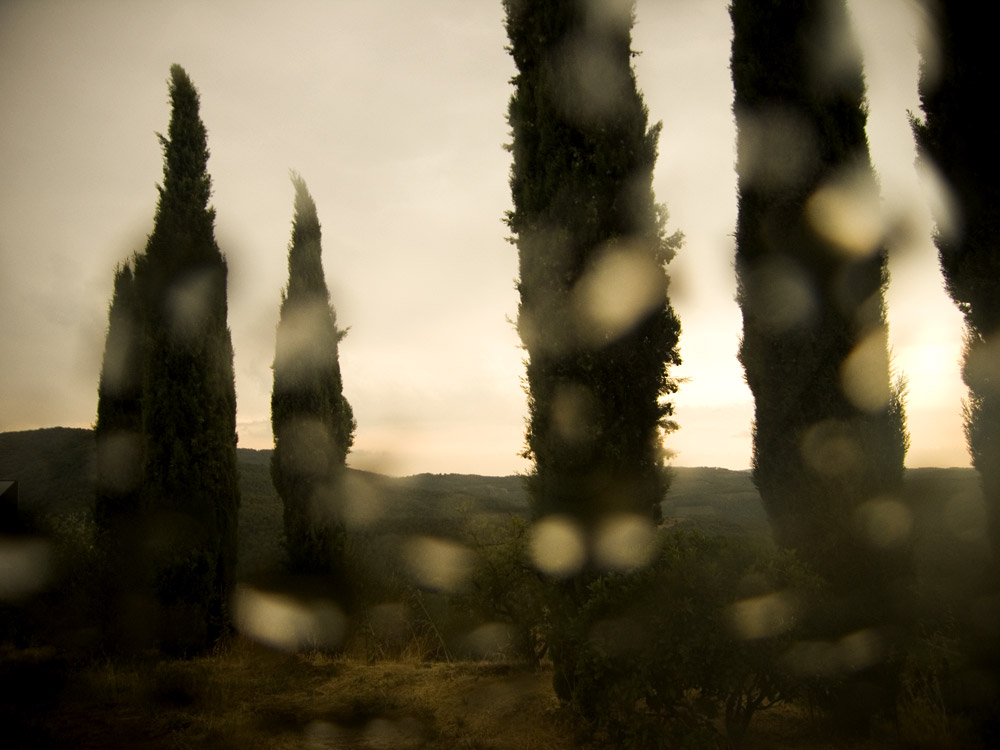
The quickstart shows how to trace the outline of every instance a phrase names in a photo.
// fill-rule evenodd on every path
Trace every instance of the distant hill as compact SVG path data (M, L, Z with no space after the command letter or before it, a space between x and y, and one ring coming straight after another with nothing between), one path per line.
M358 527L379 535L457 535L468 517L528 513L529 503L521 476L492 477L456 474L423 474L400 478L349 469L350 494L356 501L355 521ZM927 576L939 578L944 589L963 577L963 570L986 559L984 511L977 473L969 468L918 468L905 471L905 502L911 511L917 565ZM93 431L84 429L52 428L29 431L0 433L0 479L18 479L20 508L37 517L67 514L89 514L93 505L96 462ZM664 519L710 533L756 535L769 535L767 519L749 472L709 468L673 467L671 488L662 505ZM269 466L271 450L238 449L242 503L240 518L240 564L243 575L268 568L281 558L282 507L270 480Z
M96 467L94 436L91 430L56 427L29 431L0 433L0 478L18 479L21 508L35 514L66 513L90 510L93 502ZM410 528L420 518L460 517L464 513L488 514L527 513L528 499L522 476L491 477L461 474L422 474L399 478L355 470L348 471L359 492L365 492L381 509L382 524L394 524L394 518ZM737 525L767 523L748 471L730 471L725 469L673 467L671 489L663 508L665 516L728 519ZM278 500L269 473L271 450L239 449L238 456L244 505Z
M92 507L95 493L94 488L96 476L96 454L93 430L56 427L29 431L0 433L0 478L18 480L19 507L35 514L69 512Z

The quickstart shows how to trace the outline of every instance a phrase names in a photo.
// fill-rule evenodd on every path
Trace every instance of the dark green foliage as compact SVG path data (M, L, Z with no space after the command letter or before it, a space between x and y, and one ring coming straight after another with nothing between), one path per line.
M677 389L666 368L678 362L679 323L667 300L665 267L680 242L680 235L664 236L665 211L654 203L651 186L659 126L647 127L647 114L630 65L631 9L609 16L577 0L537 3L505 1L510 50L518 69L509 108L513 161L510 181L514 208L507 218L519 251L519 332L527 352L528 425L526 455L535 461L530 481L536 514L569 513L590 524L609 512L631 512L655 518L666 486L660 442L660 431L672 429L671 405L664 399ZM639 301L619 319L593 302L602 296ZM635 277L642 288L627 285Z
M790 554L723 538L683 532L663 534L659 558L649 568L631 576L609 575L591 582L579 617L573 622L567 643L578 652L573 671L565 673L573 704L616 747L715 747L719 744L713 721L722 715L730 742L737 743L746 731L755 712L795 696L804 686L804 675L782 659L802 633L802 617L819 589L819 581Z
M820 573L846 590L866 583L868 597L879 600L906 567L905 547L879 548L860 533L857 513L871 501L899 497L907 441L902 403L904 384L890 384L883 291L887 281L886 250L880 233L854 234L861 220L842 205L877 206L877 186L870 163L865 130L866 113L860 60L850 45L844 2L735 0L730 7L734 31L731 61L738 129L739 210L736 263L744 325L740 356L755 402L753 475L779 544L795 549Z
M131 494L112 503L101 495L97 510L102 530L116 535L115 520L127 514L136 528L131 545L132 566L149 566L152 590L163 612L153 617L159 622L161 644L167 649L183 651L202 649L228 628L228 600L234 583L239 495L236 459L235 394L232 345L227 324L226 263L214 239L214 211L208 203L212 186L207 171L208 148L205 128L199 117L199 96L183 68L173 65L169 85L172 112L168 135L159 137L164 153L164 175L152 230L144 254L136 256L131 274L127 267L117 270L98 410L99 488L125 485ZM112 390L108 374L120 366L109 355L129 358L124 390ZM134 467L138 459L141 470L123 481L119 465Z
M969 392L965 407L965 433L972 462L979 475L986 508L986 524L993 563L984 567L988 581L980 601L997 601L1000 578L1000 346L1000 186L996 173L1000 162L1000 145L989 117L983 116L983 100L993 89L994 54L993 39L980 6L967 2L926 3L936 27L936 48L924 49L919 87L924 120L913 120L920 158L936 168L950 194L951 215L943 211L934 216L938 226L935 238L947 290L963 315L967 328L962 373ZM969 646L982 681L972 702L980 735L987 746L997 745L1000 736L1000 632L995 624L978 628Z
M504 652L506 658L537 666L548 648L543 634L545 627L546 585L531 562L528 552L530 527L525 518L511 514L501 521L493 516L473 518L466 533L474 558L473 571L467 588L453 599L458 608L468 611L481 621L503 624L509 633Z
M97 555L106 574L102 576L104 606L101 611L102 630L107 644L123 644L128 641L126 599L142 589L147 570L142 549L142 527L146 509L143 491L143 329L142 312L132 266L124 263L116 268L106 341L98 390L98 404L95 430L97 463L94 519L97 531L96 544Z
M344 396L337 346L347 331L339 330L322 269L321 229L314 201L300 176L291 177L296 191L292 236L288 253L289 277L287 289L283 290L279 324L277 329L272 398L272 425L275 443L271 466L273 483L283 501L286 543L291 571L302 573L342 573L345 540L342 516L344 465L356 429L352 409Z
M660 126L648 126L648 114L631 68L633 5L557 0L541 3L505 0L506 28L517 72L507 118L512 129L510 186L514 208L506 218L519 254L518 331L526 352L526 384L529 414L524 455L534 462L528 480L533 516L569 515L589 534L610 515L629 514L655 522L668 484L661 435L674 429L670 396L678 389L667 368L680 363L677 344L681 326L668 301L666 265L681 243L681 234L665 235L666 210L655 202L651 184ZM586 565L580 574L552 587L550 609L563 624L555 626L548 644L555 667L554 683L562 699L573 699L562 687L577 655L571 643L565 642L594 566Z
M866 231L864 215L878 210L878 187L870 161L865 131L866 113L860 56L849 33L847 11L843 0L735 0L730 7L734 31L731 62L738 133L739 208L736 265L744 331L739 355L755 402L752 473L778 543L793 550L830 584L826 599L808 615L816 632L829 640L860 632L879 645L876 657L848 674L840 686L829 686L827 704L836 710L840 729L859 734L869 731L874 713L894 700L899 667L892 662L893 645L907 616L911 571L909 528L910 511L901 501L904 456L908 445L903 408L905 382L891 383L883 292L888 279L886 243L877 225ZM899 530L881 536L882 528Z
M142 329L132 265L124 264L116 268L113 295L109 311L109 321L98 391L98 406L95 435L97 441L98 473L97 495L94 515L98 528L113 534L120 524L128 524L140 510L140 493L142 474L141 436L142 422Z
M972 460L981 477L987 505L991 543L995 558L1000 559L1000 392L1000 280L1000 185L996 173L1000 160L1000 145L989 117L983 117L982 104L985 93L992 90L994 57L991 37L980 7L970 2L926 3L936 27L936 48L929 53L925 50L920 82L920 96L925 119L913 121L921 158L930 162L939 171L952 195L954 215L937 215L938 230L935 239L948 292L964 316L967 330L963 377L970 391L966 409L966 435Z

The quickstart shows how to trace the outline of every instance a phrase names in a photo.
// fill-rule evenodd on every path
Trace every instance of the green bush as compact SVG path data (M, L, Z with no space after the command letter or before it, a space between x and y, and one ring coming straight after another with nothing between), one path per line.
M509 636L498 650L505 658L537 666L548 650L545 636L546 606L546 585L529 560L528 551L529 523L519 515L509 515L500 522L480 517L467 523L466 534L468 544L474 556L472 575L467 588L452 598L452 603L476 621L504 625Z
M799 615L819 584L792 555L734 540L691 533L663 533L659 558L648 568L634 573L605 575L589 583L580 613L554 620L551 640L563 668L555 687L606 741L620 747L699 747L719 744L718 719L722 717L730 743L738 744L755 713L792 696L799 686L797 678L781 669L780 656L789 648L799 626Z

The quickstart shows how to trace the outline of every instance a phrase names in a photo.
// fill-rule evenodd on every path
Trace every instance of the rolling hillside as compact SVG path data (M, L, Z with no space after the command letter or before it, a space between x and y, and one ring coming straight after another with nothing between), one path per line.
M377 535L412 534L456 536L469 516L497 516L528 513L528 499L520 476L492 477L455 474L424 474L399 478L350 469L351 496L355 499L355 526ZM917 567L945 587L968 565L985 559L984 515L977 474L968 468L923 468L906 470L905 501L912 514ZM18 479L20 509L36 519L65 514L89 514L94 498L95 450L92 430L57 427L30 431L0 433L0 479ZM768 535L767 519L749 472L709 468L673 467L671 488L663 504L663 518L695 527L708 533ZM240 521L240 573L246 575L272 568L281 559L282 509L269 475L270 451L238 449L242 502Z

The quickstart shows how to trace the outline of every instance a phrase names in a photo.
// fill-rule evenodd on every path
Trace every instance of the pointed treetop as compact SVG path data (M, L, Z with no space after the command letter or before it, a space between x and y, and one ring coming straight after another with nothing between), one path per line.
M330 299L322 267L321 228L315 202L310 194L303 178L296 171L291 171L291 180L295 190L294 214L291 241L289 247L289 277L287 297L292 298L321 296L324 300Z
M211 180L207 170L209 153L206 129L199 116L200 100L198 92L188 75L180 65L173 64L170 70L169 91L172 111L168 135L157 134L164 152L163 184L160 190L160 200L157 213L157 221L165 213L176 211L189 215L194 212L203 212L210 217L214 212L209 207Z

